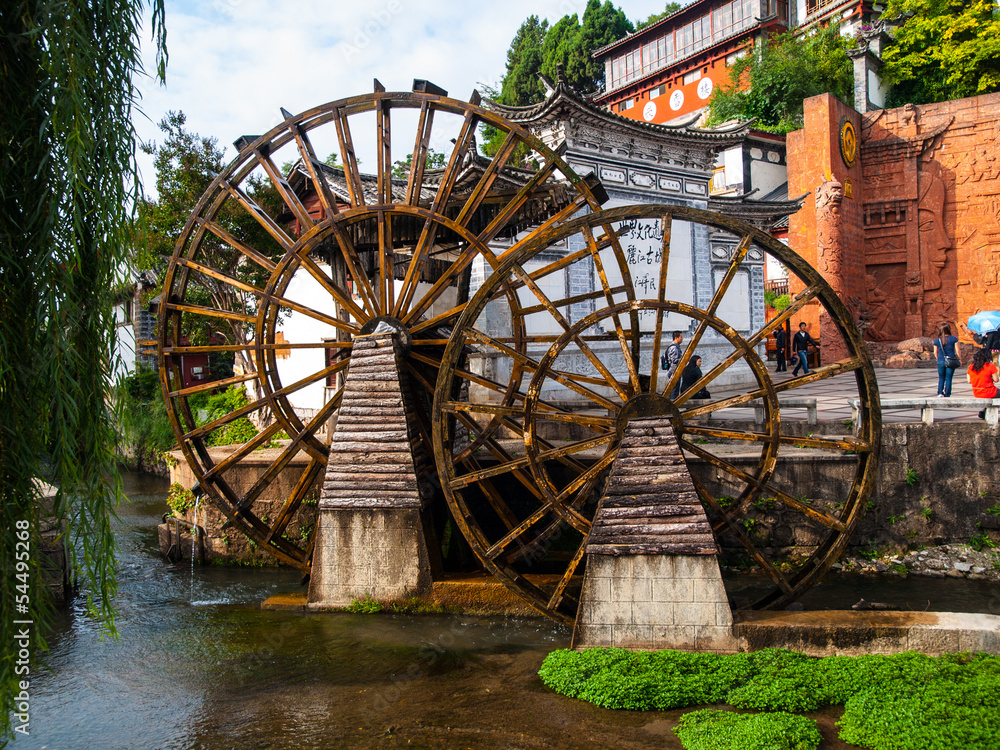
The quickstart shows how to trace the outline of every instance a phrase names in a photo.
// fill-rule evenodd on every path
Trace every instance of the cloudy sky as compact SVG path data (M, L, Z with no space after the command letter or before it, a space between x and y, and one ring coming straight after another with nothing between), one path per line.
M236 153L230 144L241 134L261 134L280 122L280 106L296 113L329 101L372 91L372 78L378 78L388 90L410 91L413 78L425 78L447 90L452 97L467 99L478 83L497 84L504 73L507 48L522 21L533 13L554 22L567 13L582 13L587 0L504 0L492 2L441 0L166 0L169 59L166 87L148 78L141 83L143 113L135 123L143 140L158 138L156 123L167 110L184 110L191 130L216 137L231 159ZM633 21L663 10L664 0L625 0L619 4ZM141 166L148 193L155 177L149 159L143 156ZM146 34L148 70L153 70L152 47Z

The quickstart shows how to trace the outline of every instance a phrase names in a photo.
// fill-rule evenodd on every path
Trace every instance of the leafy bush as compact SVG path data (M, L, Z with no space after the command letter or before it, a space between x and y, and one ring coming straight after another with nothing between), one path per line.
M198 427L231 414L249 403L245 389L237 385L232 385L224 391L213 393L205 392L193 395L189 402ZM211 446L242 444L247 442L257 435L257 429L247 417L241 417L213 430L206 438L206 443Z
M547 656L539 672L544 683L555 691L608 708L636 710L669 709L700 705L726 703L739 708L785 712L812 711L825 706L842 705L846 708L840 724L843 740L876 750L906 750L992 746L985 733L1000 726L1000 707L993 697L1000 692L1000 656L960 654L932 657L912 652L894 655L838 656L819 659L786 650L768 649L749 654L724 655L670 651L636 652L611 648L594 648L581 651L555 651ZM683 740L685 747L730 747L718 739L696 739L702 735L695 733ZM732 747L758 747L746 742ZM799 747L779 744L759 747ZM751 729L763 736L765 730Z
M775 298L772 304L772 307L779 312L785 310L791 303L791 297L786 293Z
M163 403L157 371L141 368L123 379L117 393L119 419L117 424L121 442L133 452L138 471L157 462L162 453L175 445L175 437Z
M169 486L166 502L176 516L181 517L189 509L195 507L196 503L196 499L192 491L176 481Z
M686 750L816 750L823 741L814 721L783 712L767 714L742 714L712 709L704 709L688 713L681 717L679 725L674 729Z

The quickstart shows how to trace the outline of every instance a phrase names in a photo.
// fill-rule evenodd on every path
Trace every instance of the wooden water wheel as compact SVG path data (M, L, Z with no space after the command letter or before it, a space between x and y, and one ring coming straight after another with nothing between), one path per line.
M691 473L718 539L728 535L765 573L772 586L753 606L778 606L799 596L836 560L859 521L875 481L880 429L876 379L864 345L848 310L816 271L780 242L739 221L703 211L671 206L632 206L593 213L536 234L502 262L462 312L443 357L435 391L433 439L437 469L455 520L485 567L544 614L570 623L575 615L586 541L603 484L628 419L639 416L668 415L687 461L711 470ZM767 336L811 302L818 302L834 322L847 355L798 378L776 382L761 355ZM782 425L779 397L833 376L851 382L862 405L857 436L796 435ZM742 318L730 299L751 257L759 263L766 254L780 261L803 286L785 310L766 323ZM780 461L792 450L801 456L836 454L853 463L853 479L843 496L825 505L797 495L777 480ZM781 505L816 532L814 550L800 567L782 570L767 554L753 532L754 512L762 502ZM712 285L698 302L686 298L691 285L673 282L691 262L691 251L719 236L731 239L724 262L716 264ZM725 428L703 421L720 410L754 403L763 407L764 428ZM545 282L570 268L595 280L593 292L568 294ZM671 330L682 330L685 341L680 366L668 377L659 364ZM626 235L644 239L647 272L640 283L617 270L628 266L636 246L623 247ZM701 378L680 389L681 374L692 356L703 351L708 362ZM716 392L707 399L693 400L708 385Z
M424 81L415 81L413 92L387 93L377 81L375 93L331 102L294 116L282 110L283 122L264 135L240 138L240 154L210 185L184 227L166 273L159 313L158 352L167 410L181 448L197 479L196 493L212 500L241 532L282 561L307 570L313 538L295 520L326 466L330 439L327 427L341 400L354 337L385 322L407 339L409 372L424 391L422 429L429 446L431 391L452 326L466 305L472 271L488 272L507 256L520 254L526 228L552 229L582 209L599 207L600 186L576 177L562 159L525 130L480 107L478 94L465 103ZM305 460L301 475L278 508L263 513L256 504L288 465ZM185 357L217 358L235 356L237 370L222 379L192 381ZM205 394L239 384L251 395L247 403L210 413L202 406ZM496 155L483 158L476 144L476 133L484 124L498 134ZM257 425L237 442L215 448L224 432L245 418ZM285 339L282 325L292 314L309 323L305 337ZM254 481L246 481L242 469L268 445L266 467ZM320 408L303 408L300 394L321 389ZM294 372L284 362L292 353L309 361ZM519 300L510 292L508 308L519 311ZM503 389L517 388L521 380L515 376Z

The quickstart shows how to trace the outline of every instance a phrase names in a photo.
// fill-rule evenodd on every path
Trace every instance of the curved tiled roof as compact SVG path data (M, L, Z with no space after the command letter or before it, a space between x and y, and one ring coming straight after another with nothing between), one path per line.
M631 130L645 137L656 136L716 147L731 145L741 142L750 129L750 123L739 123L726 129L711 129L691 128L690 125L697 117L677 125L669 125L645 122L625 117L593 104L574 90L561 77L543 102L522 107L512 107L484 98L486 106L512 122L524 125L554 120L566 109L575 110L597 123L619 130Z

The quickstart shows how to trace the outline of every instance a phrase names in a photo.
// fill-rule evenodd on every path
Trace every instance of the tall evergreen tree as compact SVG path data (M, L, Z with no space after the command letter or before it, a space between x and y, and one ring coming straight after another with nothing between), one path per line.
M532 15L522 23L508 50L506 71L499 92L488 91L499 103L511 106L526 106L544 100L545 89L538 77L539 72L555 81L558 66L562 66L566 82L584 92L592 91L603 85L604 65L590 58L595 49L618 39L633 31L634 27L621 10L607 0L602 5L599 0L588 0L581 22L576 14L564 16L550 28L547 21ZM494 154L501 141L497 129L484 125L482 147L485 153Z
M533 15L527 18L519 28L508 50L506 72L502 82L499 99L501 103L510 106L522 106L541 101L544 97L544 88L536 75L543 64L543 47L549 23Z
M590 55L595 50L618 39L635 30L633 25L621 9L614 6L610 0L605 0L603 5L597 0L588 0L583 17L581 35L581 44L585 51L587 61L586 76L577 83L586 90L592 90L599 87L604 81L604 66L600 61L592 59Z
M114 289L126 256L126 235L138 194L133 113L138 97L134 80L142 71L139 40L145 0L7 0L0 15L0 245L0 587L0 745L14 734L19 683L27 678L20 663L22 647L30 652L33 672L52 612L40 562L40 522L50 514L63 523L71 571L86 586L88 610L114 633L115 543L111 523L121 492L114 456L115 435L109 406L115 361ZM151 0L161 79L165 68L164 0ZM60 489L51 507L46 507L34 481L42 476ZM28 641L15 642L14 635L27 629Z

